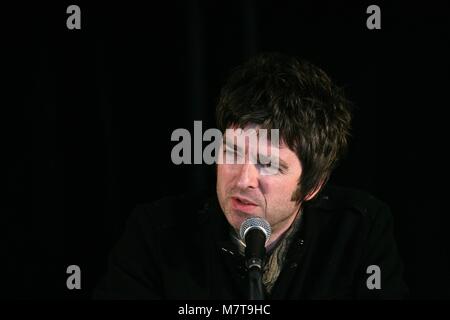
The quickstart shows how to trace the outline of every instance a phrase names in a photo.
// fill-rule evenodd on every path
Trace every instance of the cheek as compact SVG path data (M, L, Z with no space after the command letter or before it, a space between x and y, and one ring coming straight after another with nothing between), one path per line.
M298 188L299 184L299 177L293 177L286 183L286 187L290 190L291 190L291 194L293 192Z
M228 165L220 164L218 165L217 166L217 186L219 190L225 190L226 184L227 186L232 179L232 172L229 167Z
M276 199L280 201L286 201L286 198L290 200L293 192L297 189L298 183L298 179L294 177L287 177L280 176L276 177L269 177L263 181L261 181L261 188L264 194L271 198Z
M282 220L291 215L297 208L298 204L294 201L291 200L293 194L297 188L297 179L284 179L275 183L266 183L267 192L265 196L267 201L267 206L268 216L269 222L273 224Z

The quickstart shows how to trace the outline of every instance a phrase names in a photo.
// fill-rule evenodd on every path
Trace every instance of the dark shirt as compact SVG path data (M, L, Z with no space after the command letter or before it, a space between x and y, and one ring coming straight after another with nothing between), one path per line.
M215 197L207 200L192 196L180 196L163 199L151 204L138 206L129 219L125 233L111 253L107 273L94 292L94 298L106 299L247 299L247 275L244 260L234 242L230 238L229 225ZM287 251L285 262L268 299L393 299L404 298L407 294L407 288L402 278L403 267L398 254L393 234L393 220L388 207L384 203L361 191L328 186L313 200L305 203L302 209L302 222ZM373 264L380 268L381 289L369 289L367 282L373 274L372 270L368 273L367 268Z

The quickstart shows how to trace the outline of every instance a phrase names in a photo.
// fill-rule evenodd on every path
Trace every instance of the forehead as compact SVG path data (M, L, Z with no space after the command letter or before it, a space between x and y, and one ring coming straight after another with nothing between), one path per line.
M272 147L283 148L289 148L279 136L279 129L270 129L262 128L258 125L254 124L249 124L244 127L240 127L234 126L226 129L224 136L224 141L235 144L239 142L243 143L245 141L246 144L252 142L252 140L260 144L264 144L264 142L268 145L272 145Z

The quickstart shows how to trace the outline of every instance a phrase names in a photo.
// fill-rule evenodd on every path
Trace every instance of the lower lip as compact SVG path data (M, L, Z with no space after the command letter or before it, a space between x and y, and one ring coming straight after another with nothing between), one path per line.
M238 210L244 212L253 212L255 208L259 207L258 206L254 204L245 204L237 199L238 198L231 198L232 205L233 209Z

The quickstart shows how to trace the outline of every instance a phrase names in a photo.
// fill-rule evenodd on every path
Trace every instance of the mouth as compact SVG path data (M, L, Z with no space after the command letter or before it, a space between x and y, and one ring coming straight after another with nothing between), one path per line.
M248 213L252 213L258 206L257 204L250 200L239 196L234 196L236 197L231 197L231 202L233 209Z

